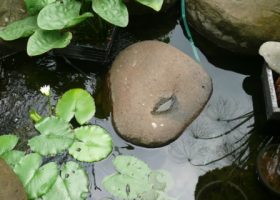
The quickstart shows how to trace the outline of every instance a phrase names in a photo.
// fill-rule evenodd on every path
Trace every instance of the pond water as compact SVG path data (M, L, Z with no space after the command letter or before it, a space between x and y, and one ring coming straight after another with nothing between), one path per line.
M63 59L54 57L50 55L31 59L21 53L3 59L0 66L0 134L15 133L20 136L21 140L18 148L26 150L26 142L28 138L36 134L32 123L27 114L32 107L42 114L46 114L47 99L40 94L39 89L42 85L48 84L52 86L53 101L54 105L58 97L70 88L84 88L94 96L97 104L97 114L91 123L103 126L112 134L115 147L111 157L95 164L83 164L86 168L91 181L91 194L88 199L100 200L110 196L101 185L102 179L106 176L115 172L112 163L113 157L120 154L127 155L132 155L146 162L153 169L163 169L169 172L173 179L173 187L168 194L178 200L194 200L196 195L200 200L224 199L223 192L231 191L226 199L236 199L238 191L242 198L258 200L271 199L275 198L261 185L256 172L256 160L257 154L261 147L268 143L274 142L275 138L266 131L264 124L265 115L260 76L262 61L259 57L244 57L231 54L217 48L197 35L195 39L200 49L198 49L201 60L201 64L208 72L212 78L214 91L212 97L200 116L188 127L180 138L171 144L162 148L150 149L134 146L121 139L114 130L112 123L106 79L106 73L110 66L104 67L82 62L73 62L72 66L66 63ZM131 26L124 30L121 30L117 39L118 43L113 49L115 54L128 45L137 41L147 39L158 39L169 43L189 55L193 56L192 50L176 17L171 16L152 23L148 26L142 20L136 21L139 27ZM216 181L225 181L234 185L234 190L223 189L224 185L208 190L204 187ZM62 155L55 158L55 160L72 160ZM205 190L209 196L205 198ZM153 23L159 26L154 28ZM3 49L2 54L6 54Z

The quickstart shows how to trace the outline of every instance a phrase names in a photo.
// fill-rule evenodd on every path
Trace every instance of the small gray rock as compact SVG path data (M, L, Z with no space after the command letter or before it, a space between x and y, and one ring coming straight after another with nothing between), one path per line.
M259 50L259 54L264 58L270 68L277 73L280 74L280 42L268 41L270 42L266 42L263 44L262 45Z
M110 71L110 82L111 96L113 108L113 121L116 129L121 137L134 144L147 147L159 147L167 144L178 138L187 126L198 116L208 100L212 92L212 82L209 76L200 65L199 65L191 58L175 48L162 42L154 41L143 41L130 46L121 52L115 60Z

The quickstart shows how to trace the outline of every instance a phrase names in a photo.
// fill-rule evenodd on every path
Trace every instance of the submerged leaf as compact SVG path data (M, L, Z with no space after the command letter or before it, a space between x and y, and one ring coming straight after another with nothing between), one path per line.
M18 141L18 137L14 135L1 135L0 138L0 155L4 154L4 153L12 150L16 145Z
M104 129L98 126L94 125L90 126L86 126L75 129L75 136L76 140L69 149L69 153L76 159L80 161L87 162L94 162L99 161L107 157L111 153L112 149L112 139L108 132Z
M47 5L56 1L57 0L24 0L26 8L29 14L32 15L39 13L39 11Z
M62 167L61 176L62 177L58 176L56 181L55 183L49 191L49 192L42 197L43 200L83 200L87 198L87 193L90 191L88 190L89 182L88 177L86 173L82 167L78 164L74 162L68 162Z
M29 39L27 45L27 52L29 56L34 56L42 54L52 49L57 48L63 48L69 45L72 38L72 34L69 32L62 33L57 31L51 31L37 30Z
M163 170L154 170L156 171L152 171L149 175L149 184L151 184L153 188L153 189L161 191L166 191L168 189L168 185L170 187L172 184L172 179L169 173Z
M38 16L38 25L41 29L48 30L58 30L70 27L75 25L83 21L89 17L90 17L94 16L90 13L85 13L81 16L79 15L81 7L81 2L74 0L69 0L61 2L61 0L51 4L50 4L44 7L41 11Z
M31 150L45 156L48 155L54 155L63 151L67 149L72 144L74 140L74 136L73 133L70 128L70 125L66 122L56 117L47 117L35 125L35 128L42 134L34 137L28 141L28 145L30 146Z
M37 16L30 16L32 17L27 17L21 20L16 21L10 24L4 28L0 30L0 38L7 41L15 40L23 37L27 37L31 35L38 29L37 22Z
M138 2L155 10L156 11L160 11L162 7L164 1L162 0L135 0Z
M1 155L0 157L5 160L6 163L12 168L14 168L16 164L20 161L23 156L24 158L25 153L21 151L13 150L14 151L9 151Z
M128 24L129 18L128 11L126 5L121 1L123 0L93 0L92 3L92 9L101 17L107 21L117 26L124 27L126 27Z
M61 118L68 122L75 116L77 122L81 125L87 122L94 116L95 112L95 105L94 100L88 92L82 89L72 89L63 94L63 96L59 100L56 107L56 114Z

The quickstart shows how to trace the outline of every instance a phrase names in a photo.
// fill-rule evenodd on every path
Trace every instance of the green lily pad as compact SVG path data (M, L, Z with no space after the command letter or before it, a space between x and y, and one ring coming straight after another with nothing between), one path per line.
M58 1L54 3L48 5L43 8L40 12L38 16L38 25L41 29L48 30L59 30L73 26L83 21L89 17L93 17L92 13L84 13L84 14L80 16L81 2L74 0L65 0L63 1Z
M95 112L95 105L94 100L88 92L82 89L72 89L64 93L64 94L59 100L56 107L56 114L61 118L68 122L75 116L77 122L81 125L87 122L94 116Z
M34 137L28 141L28 145L30 146L31 150L45 156L50 155L54 155L63 151L70 147L74 140L74 135L71 129L69 124L63 120L56 117L47 117L35 125L35 128L42 134Z
M156 11L160 11L162 7L164 1L162 0L135 0L138 2L142 4L155 10Z
M22 158L24 157L25 153L21 151L13 150L14 151L9 151L5 153L0 156L11 168L14 168L15 166L21 159Z
M21 20L16 21L10 24L4 28L0 30L0 38L7 41L15 40L23 37L27 37L31 35L38 29L37 22L37 16L30 16L32 17L27 17Z
M39 11L47 5L56 1L57 0L24 0L25 4L27 10L30 15L34 15L39 13Z
M66 32L62 33L57 31L46 31L38 29L29 39L27 45L27 54L30 56L34 56L42 54L52 49L57 48L63 48L69 45L71 41L72 37L72 35L70 32Z
M58 169L56 164L52 162L40 167L42 163L42 158L39 154L35 153L24 156L20 161L15 167L14 170L20 179L28 195L29 199L32 199L37 198L43 195L48 192L48 191L52 186L55 182L58 175Z
M152 171L149 175L149 183L152 185L153 189L161 191L166 191L172 184L172 179L169 173L163 170L154 170L156 171Z
M109 133L104 129L98 126L94 125L90 126L86 126L75 129L75 136L76 140L69 149L69 153L76 159L80 161L87 162L94 162L99 161L107 157L108 157L112 150L112 139Z
M124 27L125 27L128 25L129 17L128 11L126 5L121 1L123 0L93 0L92 3L92 9L101 17L105 20L117 26Z
M42 197L43 200L82 200L87 198L89 190L88 191L89 183L88 177L87 175L83 168L78 164L74 162L68 162L62 167L61 176L58 177L54 185L53 186L49 191L49 192Z
M130 176L137 179L146 179L148 182L148 176L151 172L151 170L150 169L146 163L132 156L128 156L120 155L122 156L117 156L113 162L114 165L117 171L122 174Z
M1 135L0 138L0 155L4 154L4 153L12 150L16 145L18 141L18 137L14 135Z

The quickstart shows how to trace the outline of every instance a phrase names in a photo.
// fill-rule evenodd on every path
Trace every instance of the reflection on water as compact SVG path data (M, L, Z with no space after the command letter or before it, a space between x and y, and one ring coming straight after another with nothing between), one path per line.
M233 59L235 63L228 63L231 70L227 70L227 62L223 62L224 66L213 66L201 52L200 55L202 64L213 79L214 90L212 97L202 113L191 125L180 138L168 146L157 149L147 149L130 145L119 137L114 131L108 105L103 102L108 102L108 94L104 89L106 84L104 77L104 73L97 70L93 71L76 63L72 65L63 60L50 57L44 57L36 59L29 59L24 56L20 57L7 65L0 65L0 133L18 133L23 139L22 148L26 148L26 138L36 134L31 121L28 117L28 111L33 107L41 114L46 114L47 99L39 94L39 89L42 85L51 84L54 101L67 89L80 87L85 88L96 98L97 106L97 118L92 119L92 123L99 124L106 128L113 136L115 148L112 154L108 159L94 164L85 164L91 181L90 187L92 192L89 198L99 200L106 198L113 199L104 189L101 183L103 178L109 174L114 173L112 162L113 157L120 154L133 155L149 164L151 169L164 169L171 173L175 182L170 195L179 200L194 200L196 187L199 177L214 169L230 169L235 166L251 172L255 170L255 155L261 145L270 140L258 132L255 116L256 104L254 99L263 98L255 91L260 90L254 82L246 81L257 74L254 70L258 71L258 62ZM191 48L182 31L180 25L177 26L165 36L169 38L170 44L192 56ZM127 30L120 33L126 37L120 41L124 42L117 48L123 48L133 41L138 41L137 36ZM240 73L232 71L232 65L240 66L245 62L249 65L255 65L252 72ZM56 160L71 160L71 158L61 154ZM251 179L241 179L247 185L252 184ZM258 179L254 174L253 178ZM265 113L257 113L263 115ZM226 175L222 173L222 177Z

